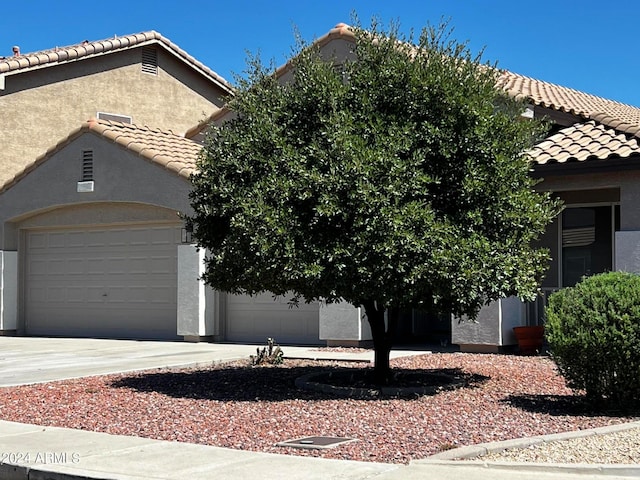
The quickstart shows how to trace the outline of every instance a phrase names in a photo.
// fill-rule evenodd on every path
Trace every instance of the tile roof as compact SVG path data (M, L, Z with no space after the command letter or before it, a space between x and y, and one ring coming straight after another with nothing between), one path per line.
M593 120L620 131L640 138L640 108L607 99L569 88L542 81L507 71L502 71L498 80L498 87L503 88L513 97L529 101L535 105L574 114L588 120ZM355 37L352 27L343 23L339 23L327 33L315 41L316 45L322 46L337 38L354 41ZM287 68L288 64L283 66L279 70Z
M529 152L534 162L540 165L555 163L565 163L571 161L580 161L597 159L602 160L613 158L627 158L633 155L640 155L640 146L638 137L629 136L594 121L574 125L563 129L538 144Z
M355 41L355 36L353 32L352 27L344 23L338 23L327 33L313 42L314 45L321 47L333 40L342 38L348 41ZM224 106L212 114L207 118L188 130L184 135L188 138L193 138L203 133L210 124L216 122L230 112L226 106ZM284 64L276 69L275 74L278 78L286 73L290 70L292 65L291 61L288 61Z
M532 154L535 162L541 165L552 162L552 156L556 154L555 162L563 163L569 160L578 160L615 158L625 158L633 154L639 154L637 141L640 137L640 108L618 102L562 86L524 76L508 71L502 71L499 76L497 86L504 89L510 96L530 102L535 105L557 111L569 113L583 119L585 123L579 123L550 137L533 149ZM323 46L335 39L356 40L351 26L340 23L313 43L319 46ZM230 112L224 107L187 132L185 136L192 138L203 132L210 123L218 121ZM277 69L276 75L283 75L290 67L290 62ZM551 142L558 142L554 148ZM584 148L576 147L584 143Z
M66 62L73 61L151 44L158 44L178 58L211 79L228 93L232 93L233 89L229 82L205 65L197 60L161 34L155 31L148 31L135 34L120 36L98 41L85 41L76 45L65 47L58 47L54 49L8 57L0 57L0 75L11 74L55 65Z
M640 138L640 108L618 102L550 83L505 71L499 77L498 86L505 89L508 94L518 99L523 99L537 105L559 111L570 113L588 120L592 120L617 130Z
M138 155L149 162L156 164L184 178L189 179L190 175L196 171L196 161L202 148L198 143L169 131L165 131L148 127L139 127L134 125L111 121L91 119L48 150L6 183L0 187L0 192L8 189L50 157L54 153L70 143L84 133L94 133Z

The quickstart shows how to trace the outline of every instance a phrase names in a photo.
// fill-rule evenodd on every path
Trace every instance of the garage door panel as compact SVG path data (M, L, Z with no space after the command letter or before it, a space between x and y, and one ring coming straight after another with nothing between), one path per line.
M85 301L86 295L85 290L87 289L84 287L67 287L67 301L71 303L81 303Z
M51 233L46 240L46 248L61 248L82 246L84 244L81 240L79 241L77 236L69 235L66 233ZM82 239L82 236L79 237Z
M29 236L30 248L33 252L34 251L43 249L47 247L47 235L45 234L33 233Z
M227 340L264 343L267 338L273 338L279 343L320 344L319 333L319 307L317 303L307 304L301 303L299 308L288 306L290 296L281 296L274 299L272 294L264 293L253 297L246 295L227 295Z
M179 226L132 226L113 228L90 228L79 230L27 232L27 243L25 269L25 321L27 333L34 334L88 336L112 336L120 338L176 338L177 296L177 244L180 237Z

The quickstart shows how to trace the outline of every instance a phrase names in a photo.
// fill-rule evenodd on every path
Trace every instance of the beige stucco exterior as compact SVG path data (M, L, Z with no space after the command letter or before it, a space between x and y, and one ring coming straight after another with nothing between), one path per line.
M585 165L574 165L566 167L539 168L535 174L544 180L537 186L540 190L553 192L563 199L565 207L588 205L620 205L620 231L614 232L612 258L612 269L630 271L640 273L640 210L636 207L640 201L640 169L630 160L624 165L601 164L598 168ZM526 305L515 298L507 298L492 303L482 309L476 322L460 322L455 317L452 321L452 342L467 351L497 351L516 344L513 327L528 324ZM541 287L553 290L559 288L558 267L552 265ZM543 246L549 248L554 242L558 242L558 220L556 217L543 241Z
M101 112L131 116L134 124L147 125L181 134L206 116L210 115L221 107L226 92L209 79L158 45L151 45L60 64L55 64L26 71L19 70L6 75L4 79L4 89L0 90L0 110L3 119L0 128L0 185L5 183L23 168L84 122ZM143 47L157 51L157 74L144 73L141 67Z
M0 250L16 250L19 242L19 229L52 226L59 226L158 221L180 222L178 212L187 212L189 208L188 195L191 186L188 180L165 170L161 167L141 159L133 153L90 133L86 133L51 155L47 160L12 187L0 193ZM82 193L77 191L78 177L82 167L82 153L85 149L93 151L95 187L93 192Z
M76 230L84 228L117 228L131 226L138 228L164 226L180 229L183 223L178 214L189 210L188 195L190 184L187 179L145 160L98 135L88 132L51 154L45 161L14 185L0 194L0 252L3 256L0 286L0 296L3 300L4 310L0 316L0 331L24 333L25 317L25 288L14 288L25 284L26 272L25 255L26 239L29 232ZM93 150L95 187L93 192L78 192L77 186L78 170L81 166L82 151Z

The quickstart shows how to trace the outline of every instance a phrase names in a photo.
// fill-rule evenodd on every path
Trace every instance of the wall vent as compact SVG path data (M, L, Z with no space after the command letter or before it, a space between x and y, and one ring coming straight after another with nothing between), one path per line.
M157 50L153 48L142 48L142 60L141 64L142 72L150 74L157 75L158 65Z
M93 150L83 150L82 153L82 163L81 180L77 184L77 192L82 193L94 192L93 169Z
M84 182L93 180L93 150L86 150L82 152L82 172L81 181Z
M110 121L114 121L128 124L132 124L132 117L127 115L111 113L103 112L97 112L97 119L105 120Z

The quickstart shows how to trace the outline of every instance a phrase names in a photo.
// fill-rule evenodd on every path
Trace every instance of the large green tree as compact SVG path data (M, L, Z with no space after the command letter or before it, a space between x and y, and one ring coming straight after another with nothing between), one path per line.
M374 23L369 30L354 26L353 60L329 58L314 45L298 44L286 79L254 58L228 105L231 119L211 128L193 182L192 202L194 234L200 246L207 249L205 281L216 289L234 293L272 292L280 296L292 292L295 299L348 302L364 308L373 334L376 379L381 383L389 380L389 355L400 309L421 308L473 317L486 302L514 294L527 299L535 295L548 253L531 246L558 210L547 194L537 193L528 172L530 163L525 153L542 132L540 123L520 117L524 107L496 88L497 70L469 52L467 46L450 39L445 27L426 27L417 39L402 36L396 26L386 30Z

